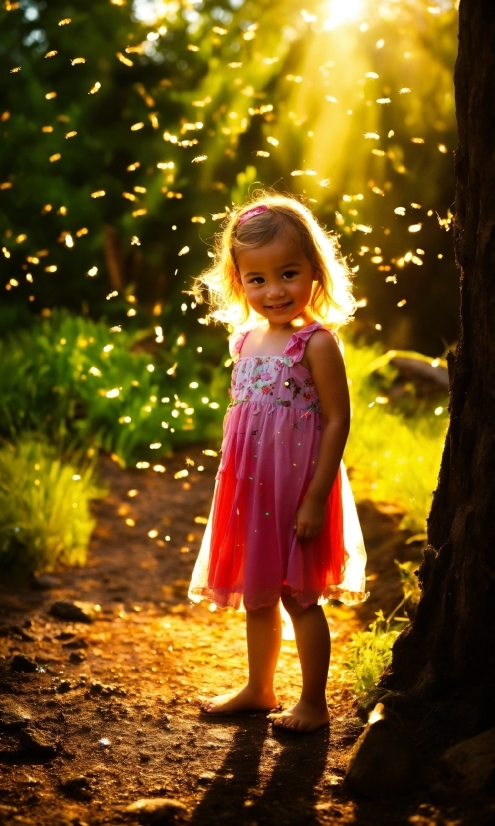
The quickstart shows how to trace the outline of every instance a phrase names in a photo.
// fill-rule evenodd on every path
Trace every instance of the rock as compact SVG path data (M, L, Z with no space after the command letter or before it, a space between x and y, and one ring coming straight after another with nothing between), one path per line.
M402 794L411 790L417 783L419 759L414 743L404 727L398 714L384 707L382 703L378 703L370 714L368 722L363 732L357 741L350 758L345 780L346 784L359 795L376 798Z
M438 797L442 797L478 795L484 791L493 790L495 778L495 726L476 736L463 741L450 748L441 755L439 762L440 780L431 787L431 791Z
M200 774L198 778L198 782L201 784L207 784L211 782L215 779L215 772L211 771L206 771L201 774Z
M126 814L137 816L140 821L145 823L166 825L176 822L177 818L184 817L187 813L187 807L179 801L171 798L147 798L141 799L129 805L125 810Z
M98 681L93 681L88 691L86 696L99 696L103 697L118 696L126 696L126 690L120 686L112 685L106 685Z
M20 743L22 748L26 751L41 757L53 757L56 755L58 746L57 742L41 732L31 728L21 729L20 738Z
M91 623L96 619L97 614L92 604L84 602L65 600L61 600L54 602L50 609L50 614L60 619L72 622L78 622Z
M64 778L60 781L60 788L66 795L76 799L82 800L87 799L91 796L91 790L89 780L83 775L71 775Z
M82 638L76 638L62 644L63 649L64 648L73 650L86 649L88 648L88 644L86 640ZM59 636L62 638L62 635Z
M15 654L12 658L10 662L10 668L15 671L20 672L31 673L36 672L38 667L35 661L26 656L22 654Z
M62 694L69 692L71 690L72 686L71 682L68 680L62 680L57 687L56 690L57 693Z
M61 581L56 577L52 575L48 574L42 574L34 577L32 583L33 587L39 590L48 590L56 588L61 585Z
M69 662L72 664L80 664L86 660L86 654L80 651L72 651L69 657Z
M6 730L16 730L24 727L29 724L31 718L29 712L13 702L8 702L8 701L0 706L0 728Z
M8 635L17 638L23 641L32 642L36 640L36 637L28 632L18 625L13 625L8 628Z

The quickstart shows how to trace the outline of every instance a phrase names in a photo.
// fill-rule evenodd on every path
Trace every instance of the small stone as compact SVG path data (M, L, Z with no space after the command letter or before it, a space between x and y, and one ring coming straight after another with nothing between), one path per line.
M70 775L60 780L60 787L66 795L78 799L87 799L90 795L91 791L88 779L83 775Z
M133 803L126 807L125 812L131 815L137 816L141 822L152 824L163 824L163 826L174 823L178 817L184 817L187 813L187 807L178 800L170 798L161 798L147 798L141 799Z
M148 762L150 761L152 756L149 752L143 751L140 750L138 753L140 761L143 762Z
M17 654L12 657L10 664L11 669L15 671L20 672L31 673L36 672L38 666L35 661L26 656L22 654Z
M118 696L126 696L126 690L120 686L112 685L106 685L98 681L93 681L87 693L87 696L99 696L103 697Z
M410 736L404 727L398 714L378 703L370 714L368 723L356 743L351 755L345 779L346 784L357 794L374 798L384 797L406 793L414 787L418 778L417 768L419 760L415 746Z
M86 654L80 651L72 651L69 657L69 659L70 663L75 664L79 664L85 661L86 659Z
M60 579L52 575L48 574L41 574L43 575L35 576L32 583L34 588L41 590L50 590L59 587L61 583Z
M207 784L211 782L215 779L215 772L211 771L206 771L201 774L200 774L198 778L198 782L201 784Z
M56 689L57 693L62 694L66 693L70 691L72 687L71 682L68 680L62 680L59 684Z
M41 757L52 757L56 755L57 751L57 742L50 738L42 732L29 728L21 730L20 737L20 743L22 748L26 751L37 755Z
M75 639L70 639L70 641L62 644L62 647L73 650L86 649L88 648L88 644L85 639L81 638L77 638ZM62 637L62 635L59 636Z
M441 777L439 781L432 786L431 790L436 797L445 798L474 795L479 795L493 788L493 779L495 775L495 726L446 750L439 759L439 766Z
M92 604L84 602L65 600L60 600L52 604L50 610L50 614L60 619L72 622L78 622L91 623L96 619L97 613Z
M18 625L14 625L9 627L9 635L15 637L19 638L20 640L28 642L32 642L36 640L36 638L33 634L29 633Z
M31 718L29 712L15 703L8 701L0 707L0 728L4 730L16 730L24 727L28 725Z

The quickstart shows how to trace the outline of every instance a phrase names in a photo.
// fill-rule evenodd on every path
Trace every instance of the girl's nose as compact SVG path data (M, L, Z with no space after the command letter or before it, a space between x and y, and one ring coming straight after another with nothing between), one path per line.
M270 298L274 298L279 297L285 293L284 285L277 285L268 285L267 296Z

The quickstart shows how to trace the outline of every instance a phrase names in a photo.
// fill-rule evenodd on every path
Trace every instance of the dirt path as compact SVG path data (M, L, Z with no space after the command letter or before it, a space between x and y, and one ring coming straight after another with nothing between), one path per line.
M348 754L360 730L355 715L355 699L343 664L349 635L373 618L374 610L391 608L400 600L400 588L392 560L410 554L394 516L380 514L370 506L360 509L370 560L370 600L356 611L340 607L327 608L333 646L329 693L331 728L303 737L272 729L263 715L209 719L200 713L198 700L242 683L246 670L243 615L188 605L187 587L203 528L194 518L207 516L217 460L194 448L171 459L165 473L122 471L110 461L102 462L102 477L110 492L94 509L98 519L87 567L59 572L48 590L2 584L0 597L0 825L73 826L143 822L124 809L141 798L166 797L180 802L185 808L163 815L162 823L184 821L201 826L226 823L242 826L325 824L453 824L452 817L429 802L427 792L386 804L352 801L342 786ZM298 697L299 675L294 641L283 643L278 676L279 699L284 706ZM80 600L96 607L95 620L89 624L59 619L50 614L51 605L58 600ZM174 473L187 469L190 475L175 480ZM32 673L16 668L28 668L31 660L38 666Z

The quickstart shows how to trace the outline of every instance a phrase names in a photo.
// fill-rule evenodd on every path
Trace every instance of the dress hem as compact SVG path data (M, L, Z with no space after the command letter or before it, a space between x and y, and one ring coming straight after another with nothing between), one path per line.
M334 586L327 587L322 593L317 594L309 601L300 599L300 592L285 586L274 600L259 603L255 605L246 605L243 601L243 593L230 593L223 598L210 589L198 587L190 590L188 594L190 601L197 604L207 599L221 609L232 608L236 610L256 610L266 607L274 607L285 594L295 598L302 608L306 609L312 605L325 603L332 599L338 600L344 604L350 606L364 602L369 597L369 592L361 591L351 591Z

